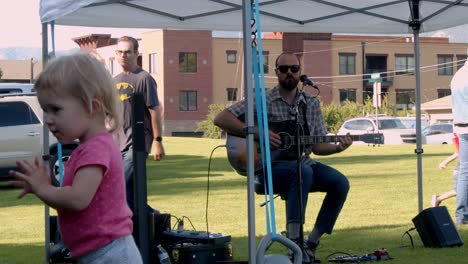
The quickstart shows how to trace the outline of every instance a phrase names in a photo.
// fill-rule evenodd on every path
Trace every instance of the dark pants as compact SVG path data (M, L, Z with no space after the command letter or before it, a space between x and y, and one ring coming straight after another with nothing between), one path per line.
M350 187L347 178L337 170L324 164L317 162L311 165L305 163L301 163L302 179L302 191L303 213L304 219L300 220L299 197L299 183L297 175L297 162L293 160L289 161L280 162L272 164L272 174L274 189L281 190L282 194L287 197L287 223L304 223L305 215L305 209L307 205L309 192L325 192L326 194L316 220L315 225L320 232L331 234L339 214L345 202Z
M123 161L123 166L125 179L126 193L126 197L128 205L132 211L133 213L134 209L134 175L133 150L131 146L128 150L124 151L121 152ZM154 208L151 208L148 204L147 209L148 207L148 212L152 212ZM145 156L145 160L147 159L148 155L147 153Z

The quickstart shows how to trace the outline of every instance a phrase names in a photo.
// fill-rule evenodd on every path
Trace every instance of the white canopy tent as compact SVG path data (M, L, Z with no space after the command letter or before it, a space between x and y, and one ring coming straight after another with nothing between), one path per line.
M422 179L421 112L419 42L419 33L438 30L468 23L468 0L259 0L262 32L308 32L341 33L414 34L415 75L416 125L417 139L415 151L417 155L418 202L419 211L422 211ZM42 25L52 22L59 25L137 28L185 29L204 30L242 31L244 39L244 77L247 105L247 127L253 127L253 110L251 66L252 51L249 45L251 41L250 16L252 1L245 0L116 0L40 0L40 14ZM253 177L248 177L249 223L249 262L255 264L255 231L253 195ZM247 175L253 175L253 134L247 135L248 163ZM43 42L43 59L47 59L47 35L45 32Z

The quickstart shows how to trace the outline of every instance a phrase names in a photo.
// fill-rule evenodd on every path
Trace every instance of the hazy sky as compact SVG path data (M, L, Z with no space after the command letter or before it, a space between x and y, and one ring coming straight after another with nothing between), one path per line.
M39 16L39 0L0 0L0 31L1 35L0 42L0 48L9 47L41 47L41 26ZM110 34L114 37L118 37L122 35L129 35L140 39L142 32L150 31L150 29L122 29L60 26L55 26L55 44L56 50L66 50L79 47L70 39L85 35L95 33ZM452 41L459 42L468 42L468 27L465 25L454 29L453 31L447 30L435 34L441 36L450 36ZM50 41L48 46L51 48ZM51 38L49 32L49 39Z
M39 0L0 0L0 31L1 35L0 42L0 48L9 47L41 47L41 25L39 15ZM70 39L93 33L112 34L112 37L118 37L122 35L128 35L139 38L141 37L141 32L150 31L149 29L117 29L101 28L81 27L61 26L55 25L55 46L57 50L64 50L78 47L79 46ZM51 38L49 32L49 39Z

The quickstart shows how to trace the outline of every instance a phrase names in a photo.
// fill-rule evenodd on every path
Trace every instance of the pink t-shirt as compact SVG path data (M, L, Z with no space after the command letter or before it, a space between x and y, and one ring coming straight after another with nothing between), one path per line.
M110 133L102 133L93 137L81 144L75 149L66 165L65 173L62 186L71 186L76 173L80 168L92 165L98 165L104 167L104 175L95 195L87 208L79 211L74 211L61 209L57 210L61 234L64 243L70 249L72 256L76 258L84 255L102 246L107 244L113 240L132 233L133 225L131 218L132 214L126 202L125 185L123 171L122 158L118 147Z

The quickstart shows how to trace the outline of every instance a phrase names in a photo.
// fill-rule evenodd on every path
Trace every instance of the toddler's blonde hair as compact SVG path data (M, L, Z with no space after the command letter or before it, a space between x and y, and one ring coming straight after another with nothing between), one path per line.
M51 93L58 96L71 96L80 100L90 114L92 110L92 100L97 99L102 103L104 114L105 112L108 130L112 132L119 128L122 123L122 107L115 84L114 80L104 65L95 58L88 54L82 53L78 53L56 58L50 61L39 76L35 83L34 87L38 93L44 92Z

